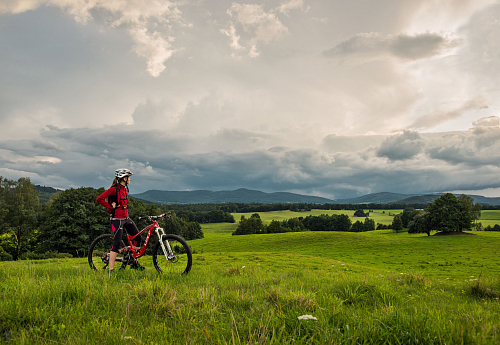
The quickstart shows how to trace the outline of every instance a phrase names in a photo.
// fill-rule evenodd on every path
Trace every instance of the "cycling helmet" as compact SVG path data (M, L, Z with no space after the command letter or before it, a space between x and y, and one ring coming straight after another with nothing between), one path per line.
M125 177L133 175L133 174L130 170L126 169L119 169L115 171L115 177L119 179L121 179Z

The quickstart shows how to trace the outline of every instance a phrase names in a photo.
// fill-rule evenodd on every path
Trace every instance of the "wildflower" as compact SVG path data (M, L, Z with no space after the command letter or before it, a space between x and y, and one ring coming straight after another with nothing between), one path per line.
M298 319L301 320L316 320L317 322L317 318L311 315L301 315L303 316L299 316Z

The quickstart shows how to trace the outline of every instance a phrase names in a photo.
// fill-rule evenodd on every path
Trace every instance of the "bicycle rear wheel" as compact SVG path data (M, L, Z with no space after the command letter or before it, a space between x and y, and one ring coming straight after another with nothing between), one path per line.
M88 261L91 269L98 271L105 271L109 264L109 256L111 248L112 248L114 239L112 234L105 234L96 238L92 243L89 248L88 257ZM126 267L127 261L124 255L124 251L120 251L115 262L115 268L120 268L120 263L123 270ZM122 239L120 247L124 249L125 245Z
M165 247L166 253L163 252L160 240L155 246L153 250L153 262L155 267L158 272L168 274L177 274L179 275L186 274L190 271L192 264L192 255L190 247L183 238L172 234L162 235L162 241ZM169 247L171 251L169 253Z

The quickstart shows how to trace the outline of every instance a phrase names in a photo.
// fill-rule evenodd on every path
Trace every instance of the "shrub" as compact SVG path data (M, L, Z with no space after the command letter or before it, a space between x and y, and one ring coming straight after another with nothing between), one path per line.
M13 256L5 251L0 245L0 261L11 261L13 260Z

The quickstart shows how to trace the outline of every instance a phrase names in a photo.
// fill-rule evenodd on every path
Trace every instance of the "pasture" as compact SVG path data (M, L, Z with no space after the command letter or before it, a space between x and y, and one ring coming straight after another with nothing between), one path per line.
M475 231L473 235L439 236L397 234L387 230L362 233L318 232L231 236L237 224L203 224L205 238L188 242L195 252L192 270L188 276L174 277L156 274L150 256L140 259L147 271L138 272L127 269L111 277L91 271L85 258L8 262L0 262L0 343L15 344L291 344L500 344L500 327L498 320L500 313L500 269L498 263L500 233ZM283 214L260 214L264 221L289 216ZM388 210L374 217L389 217Z

